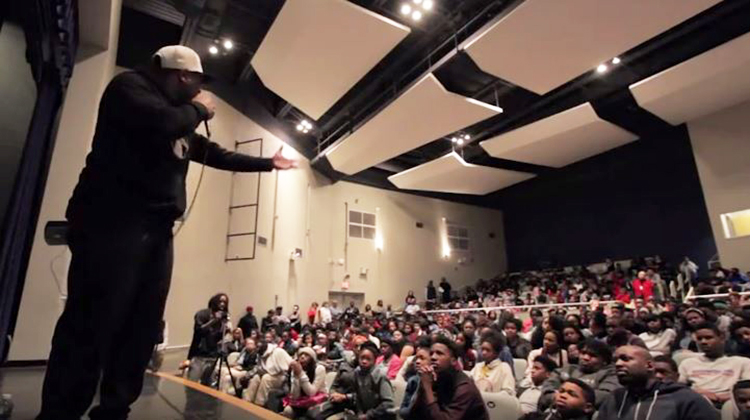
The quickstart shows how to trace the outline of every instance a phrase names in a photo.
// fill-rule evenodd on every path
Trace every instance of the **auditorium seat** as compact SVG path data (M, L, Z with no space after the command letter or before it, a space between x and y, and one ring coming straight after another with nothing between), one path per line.
M240 353L238 352L233 352L229 354L228 353L227 360L229 366L234 366L236 363L240 355Z
M396 409L400 408L402 402L404 397L407 384L406 382L398 380L392 380L391 383L393 388L394 398L394 405Z
M503 392L497 393L488 393L482 392L481 394L489 415L490 420L517 420L522 414L520 404L517 398L511 396Z
M326 374L325 383L326 390L329 394L332 386L337 374L337 372L329 372Z
M733 413L734 409L734 405L733 400L730 399L723 404L721 411L721 420L734 420L734 416Z
M514 364L513 368L516 382L520 382L524 378L528 363L525 359L514 359Z

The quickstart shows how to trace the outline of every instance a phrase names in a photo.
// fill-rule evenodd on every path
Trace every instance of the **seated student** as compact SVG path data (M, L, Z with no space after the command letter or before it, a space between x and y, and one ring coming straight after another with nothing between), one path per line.
M431 361L430 359L431 339L428 337L421 337L416 344L416 352L413 357L413 361L407 369L405 373L407 379L407 383L403 399L398 413L401 418L409 418L418 392L420 388L420 380L419 369L423 366L429 365Z
M579 327L566 321L566 323L562 331L563 339L563 347L568 353L568 360L570 364L578 364L579 360L579 345L586 339Z
M350 394L331 394L331 401L335 403L350 403L357 416L370 420L383 419L395 419L396 415L392 413L394 406L392 387L383 370L375 368L375 361L380 352L374 343L368 341L360 345L358 359L359 365L354 371L354 392Z
M693 334L697 326L706 323L706 316L704 312L697 308L690 308L685 311L683 316L684 320L682 326L679 330L672 347L672 351L679 350L683 350L698 351L697 344L693 339Z
M454 420L490 420L479 391L467 375L456 368L457 354L454 343L446 337L438 335L433 342L431 349L431 364L420 367L420 388L409 419Z
M525 414L520 420L589 420L594 410L594 402L595 398L593 389L581 380L570 378L563 382L559 389L555 392L554 399L552 406L548 411L542 413L538 412Z
M531 369L534 359L539 356L543 355L549 358L562 368L568 365L567 351L560 348L562 341L562 335L555 330L551 330L544 333L543 346L542 348L533 350L529 353L527 368L521 384L522 387L528 387L531 382Z
M394 380L402 366L402 361L399 356L401 350L392 339L384 339L381 343L380 355L376 358L376 366L384 369L389 380Z
M606 399L599 409L597 420L718 420L720 416L718 411L712 407L710 402L684 385L677 383L662 383L655 378L653 359L648 350L642 347L628 345L618 348L615 352L615 366L619 382L624 387L614 391L610 397Z
M750 357L750 320L742 319L737 321L731 322L730 329L731 334L728 340L726 348L729 348L729 353L732 354L745 357Z
M481 337L480 348L483 361L476 364L469 374L479 391L493 393L504 392L512 396L516 396L515 388L516 382L511 369L507 363L503 362L498 358L503 345L503 341L499 333L492 331L485 334Z
M646 346L642 339L623 326L623 319L614 317L609 317L606 322L607 327L607 342L613 349L625 345L634 345L646 348Z
M659 381L667 383L674 382L678 382L679 377L678 366L672 357L665 355L660 355L653 358L655 376Z
M643 318L647 328L647 331L640 334L639 336L652 354L654 356L666 354L670 354L672 345L676 337L676 332L670 328L666 328L661 318L655 315L651 314Z
M272 389L278 389L282 387L286 379L286 375L289 369L289 365L292 359L287 352L275 344L271 344L264 342L260 347L259 352L260 356L259 365L261 372L257 375L253 377L243 395L243 399L264 407L268 399L269 393Z
M539 402L540 408L545 409L554 402L554 394L564 379L570 378L579 379L591 387L595 393L595 406L597 407L616 389L620 388L612 361L612 352L606 344L594 339L589 339L580 347L580 364L563 367L554 372L542 387L542 396Z
M750 379L750 359L737 356L724 356L725 337L714 323L705 323L695 327L695 338L699 348L704 353L700 356L686 359L679 365L679 382L691 385L693 390L706 397L716 405L720 405L731 398L731 390L737 381Z
M536 412L538 408L538 402L542 394L542 385L557 368L557 364L545 356L537 356L533 363L531 373L531 386L520 393L519 400L521 407L523 413L529 413Z
M362 345L370 340L363 336L358 336L353 339L352 344L352 349L353 357L344 357L344 361L339 364L338 371L330 390L329 401L323 404L316 418L322 420L345 411L354 407L354 402L348 400L347 395L351 395L355 393L355 380L354 373L359 363L359 350Z
M732 397L731 402L727 403L723 406L721 411L722 415L722 420L726 420L730 419L735 420L750 420L750 380L737 381L732 390Z
M234 388L232 385L232 378L234 378L236 388L240 393L242 383L246 384L255 374L258 361L258 349L256 342L253 338L246 338L244 349L240 353L235 364L228 371L224 366L222 369L222 378L220 386L221 391L227 393L234 393Z
M322 364L318 364L316 355L312 348L308 347L299 348L298 355L298 361L291 361L290 366L291 379L290 392L288 397L284 399L284 410L283 415L290 418L298 418L307 417L315 408L326 400L325 380L326 374L325 368Z
M511 318L504 321L503 329L506 339L508 347L510 350L513 358L523 359L527 359L529 354L531 351L531 344L526 340L519 336L519 332L521 328L521 321L515 318Z
M472 339L465 333L458 333L455 337L455 342L458 353L458 362L462 370L469 371L475 366L478 358L478 355L472 344Z

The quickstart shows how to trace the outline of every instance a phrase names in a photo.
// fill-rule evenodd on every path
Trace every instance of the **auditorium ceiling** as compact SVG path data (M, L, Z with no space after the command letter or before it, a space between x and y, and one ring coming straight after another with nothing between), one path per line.
M636 141L654 141L689 120L750 99L750 0L351 0L124 0L118 65L135 68L160 46L178 42L196 49L203 57L205 69L217 77L211 90L309 158L314 168L329 178L496 208L505 188L551 176L564 167Z

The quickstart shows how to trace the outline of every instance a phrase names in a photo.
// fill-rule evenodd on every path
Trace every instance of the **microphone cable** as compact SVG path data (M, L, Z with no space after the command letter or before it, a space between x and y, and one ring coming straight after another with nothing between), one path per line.
M177 237L186 223L189 217L194 206L199 192L201 187L204 175L208 152L208 147L206 147L204 153L203 162L202 160L201 170L196 188L190 203L180 224L173 234L173 239ZM204 120L204 125L206 132L207 138L210 139L211 138L211 134L208 123L208 120Z

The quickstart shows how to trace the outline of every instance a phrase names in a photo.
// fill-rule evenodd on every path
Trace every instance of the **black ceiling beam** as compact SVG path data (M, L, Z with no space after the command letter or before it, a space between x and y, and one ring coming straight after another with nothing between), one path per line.
M532 173L538 175L547 174L556 170L557 168L511 160L496 158L488 154L482 147L477 144L470 144L459 152L465 161L474 164L502 169L528 173Z
M667 135L675 130L675 127L653 114L639 106L629 89L623 89L611 95L591 102L594 109L598 116L603 119L621 127L635 134L640 138L649 138Z
M750 28L750 0L732 0L722 2L682 24L622 55L623 64L604 75L599 75L593 70L554 90L527 108L509 118L503 118L504 113L486 120L487 127L475 135L478 141L486 139L588 101L598 99L591 94L591 89L596 89L598 95L610 94L642 79L686 60L747 32ZM668 49L672 60L659 60L659 65L655 65L648 59L661 58ZM619 85L604 86L602 81L614 80L619 77ZM553 109L557 112L548 112Z
M392 84L392 88L385 90L379 88L380 82L389 75L382 74L372 81L368 81L372 87L364 87L362 91L357 93L357 98L347 98L342 102L350 104L360 102L362 98L368 98L376 88L378 92L377 97L369 101L369 105L361 108L350 117L341 114L332 118L321 125L321 129L324 134L322 150L329 149L342 140L349 133L356 130L396 100L402 92L406 91L425 75L437 69L454 57L460 50L460 45L465 43L484 28L488 27L506 15L519 4L521 0L509 1L497 0L490 3L451 36L441 43L413 67L409 70L399 74ZM474 27L495 9L499 9L490 21L482 24L480 28ZM340 123L344 116L348 119Z

